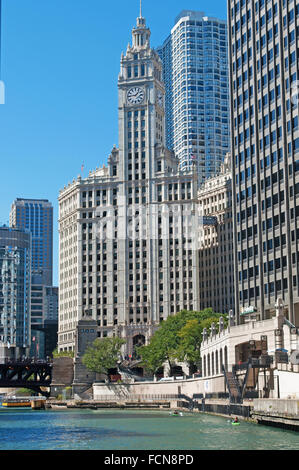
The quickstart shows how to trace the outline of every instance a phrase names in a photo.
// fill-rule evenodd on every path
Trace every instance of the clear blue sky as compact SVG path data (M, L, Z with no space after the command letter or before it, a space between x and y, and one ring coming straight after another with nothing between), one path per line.
M57 284L58 237L57 230L58 205L57 200L60 189L80 173L82 161L85 165L84 174L100 165L104 164L114 144L118 145L117 94L117 82L121 52L126 50L127 45L131 40L131 31L139 14L139 0L120 1L80 0L2 0L2 76L6 89L6 104L0 106L0 147L1 169L0 198L0 224L8 222L11 203L17 197L50 199L54 207L54 283ZM204 11L206 15L226 19L226 0L203 1L195 0L143 0L143 13L152 32L152 48L160 45L168 35L174 23L174 18L184 9Z

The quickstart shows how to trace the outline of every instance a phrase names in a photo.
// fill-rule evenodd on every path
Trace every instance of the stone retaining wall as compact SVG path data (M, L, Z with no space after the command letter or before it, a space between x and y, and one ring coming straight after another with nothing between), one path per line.
M259 412L264 414L275 415L275 414L283 416L296 416L299 418L299 400L283 399L254 399L253 402L254 408L254 412Z
M60 384L64 384L66 386L71 386L73 382L74 376L74 362L73 358L69 357L61 357L53 359L52 382L53 386Z
M260 424L268 425L293 430L299 432L299 401L290 399L286 400L282 399L255 399L253 403L252 417Z
M93 396L95 400L99 400L102 396L120 399L128 397L132 395L136 396L141 395L185 395L191 398L197 394L202 394L222 392L225 391L225 380L223 376L215 377L212 380L199 378L184 380L176 380L156 382L137 382L128 384L100 383L93 383Z

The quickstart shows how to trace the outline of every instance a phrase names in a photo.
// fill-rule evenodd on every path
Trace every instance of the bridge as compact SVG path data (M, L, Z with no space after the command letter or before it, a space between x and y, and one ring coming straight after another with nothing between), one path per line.
M39 361L35 362L30 360L24 361L7 361L3 364L0 364L0 388L26 388L34 391L48 397L50 396L50 388L52 377L52 364L45 361ZM44 388L48 388L49 390L41 390Z

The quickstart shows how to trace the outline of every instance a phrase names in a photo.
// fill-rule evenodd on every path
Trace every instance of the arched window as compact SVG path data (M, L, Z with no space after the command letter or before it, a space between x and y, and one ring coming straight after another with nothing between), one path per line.
M133 337L133 359L139 359L139 356L136 349L137 348L141 346L144 346L146 342L145 336L140 334Z
M207 374L206 365L206 356L204 356L204 360L203 367L204 365L203 372L203 373L204 378Z
M223 351L221 347L220 352L220 369L222 373L223 359Z
M217 375L219 372L218 356L218 351L216 351L215 362L215 369Z
M212 375L215 375L214 360L214 352L212 352Z
M208 363L207 368L208 366L208 376L212 375L211 374L210 359L210 354L208 354L207 359Z
M227 346L225 346L224 351L224 363L226 370L228 367L228 355Z

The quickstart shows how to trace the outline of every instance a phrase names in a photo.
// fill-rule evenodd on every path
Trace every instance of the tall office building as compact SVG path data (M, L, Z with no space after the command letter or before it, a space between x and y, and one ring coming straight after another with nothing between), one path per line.
M49 286L45 286L43 290L43 294L44 300L43 302L44 306L44 319L45 321L49 321L58 322L58 287Z
M298 76L299 6L296 0L269 1L263 0L228 0L229 24L230 78L232 121L231 119L233 179L236 299L236 310L238 322L245 307L256 307L262 319L269 318L274 311L276 299L283 298L287 317L294 324L299 326L299 260L298 256L299 230L299 141L298 114Z
M38 323L34 322L31 331L31 345L30 356L35 358L44 359L48 356L52 356L53 351L57 348L58 330L58 287L32 285L33 290L31 302L35 302L30 311L34 313L33 307L40 309L42 312L42 322Z
M61 191L59 197L60 268L59 301L59 350L74 350L76 346L76 332L83 337L96 329L99 337L118 335L127 339L126 354L132 354L136 345L146 342L162 320L184 308L192 310L198 308L198 259L196 242L192 243L196 234L197 178L195 170L183 173L178 170L178 162L173 153L164 146L164 99L165 91L162 79L162 64L158 55L150 46L150 32L141 14L132 33L133 42L121 57L121 68L118 81L119 137L119 148L114 147L108 160L108 166L92 171L86 179L79 177ZM87 318L93 319L92 328L77 328Z
M200 287L199 291L200 299L200 309L211 308L216 312L221 313L227 313L234 308L234 294L233 239L232 206L232 188L231 157L228 153L221 167L219 174L206 180L200 187L198 192L199 208L203 218L203 236L199 248L199 277Z
M30 231L32 235L32 272L37 273L41 275L41 283L48 286L52 286L53 270L53 209L52 205L48 200L36 199L25 199L17 198L12 205L10 215L10 226L19 228Z
M163 78L166 89L166 142L168 147L174 151L180 162L180 169L189 171L196 162L200 184L203 180L219 173L220 166L230 148L229 82L229 77L227 35L227 22L219 19L206 17L203 12L183 10L175 20L175 25L162 46L157 49L163 63Z
M0 227L0 363L6 358L16 359L28 354L30 343L30 300L31 248L31 234L19 229L4 227Z
M53 268L53 209L52 205L48 200L36 199L25 199L17 198L12 205L10 215L10 227L17 227L30 232L32 236L31 279L31 324L33 328L36 326L41 327L44 321L43 294L44 286L52 286Z

